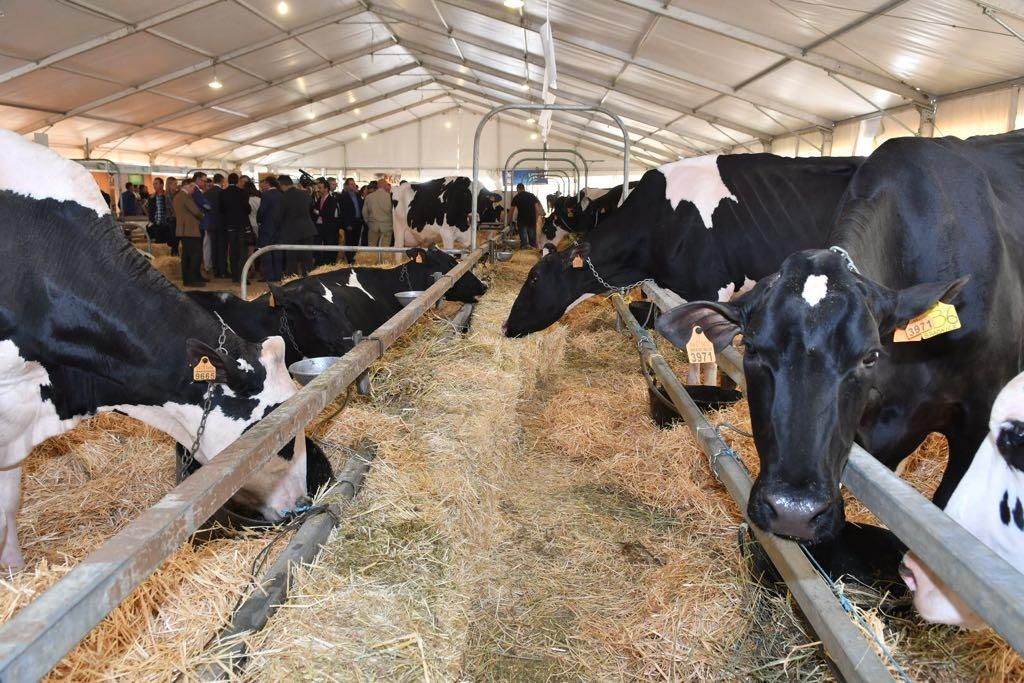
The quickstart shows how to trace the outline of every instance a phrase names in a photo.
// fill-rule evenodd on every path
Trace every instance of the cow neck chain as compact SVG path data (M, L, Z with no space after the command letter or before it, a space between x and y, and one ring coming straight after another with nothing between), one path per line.
M206 427L207 421L213 406L213 398L216 382L209 382L203 398L203 411L194 441L182 459L182 472L186 471L192 464ZM218 344L215 350L218 354L227 352L225 346L228 330L234 332L224 321L220 313L214 312L221 325L221 329L218 339Z
M413 287L411 277L408 272L407 264L403 263L400 270L400 275L399 280L400 284L403 281L407 282L411 291Z
M289 319L284 309L282 308L281 316L279 326L279 330L283 335L294 350L301 355L302 352L297 343L293 334Z
M855 274L860 274L859 270L853 262L852 258L846 250L838 246L832 245L828 250L840 256L843 260L848 270Z
M613 285L602 278L589 257L587 257L586 262L593 275L602 286L609 290L616 291L623 294L646 283L652 283L655 281L651 278L645 278L631 284L622 286Z

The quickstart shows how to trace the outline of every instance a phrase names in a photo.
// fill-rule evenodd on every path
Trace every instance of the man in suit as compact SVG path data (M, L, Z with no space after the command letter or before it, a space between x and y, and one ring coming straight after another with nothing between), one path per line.
M368 241L370 246L388 247L393 245L394 236L393 229L393 208L390 183L385 179L381 179L377 184L377 189L368 195L364 204L364 214L369 227ZM378 252L378 262L383 262L383 254Z
M281 174L278 178L282 192L282 197L278 210L280 230L280 242L286 244L315 244L318 234L310 215L310 195L305 191L295 186L290 176ZM288 275L295 274L304 276L313 266L313 256L311 252L303 251L285 251L284 273Z
M320 237L320 243L329 246L337 246L339 242L340 223L336 195L331 191L328 181L322 177L317 179L314 209L316 227ZM335 264L337 260L337 252L316 252L315 261L317 265Z
M226 243L228 254L228 264L233 282L240 282L240 276L245 254L248 250L245 242L246 228L248 226L250 209L248 192L244 188L237 173L230 173L228 177L228 186L220 194L220 205L222 222L226 235Z
M363 200L359 193L355 180L347 177L344 182L343 191L338 193L338 204L340 220L340 224L344 232L346 246L359 246L364 228L363 215ZM345 258L350 265L355 263L356 251L345 252Z
M262 247L280 243L280 204L282 196L279 183L276 177L268 174L261 182L262 198L257 214L257 222L259 227L257 246ZM283 275L284 259L284 252L278 251L271 251L260 256L260 263L263 279L268 282L278 282Z
M210 209L207 219L207 231L211 244L212 266L214 276L218 278L227 278L227 249L226 234L221 204L221 195L224 178L223 174L217 173L204 192L204 197Z

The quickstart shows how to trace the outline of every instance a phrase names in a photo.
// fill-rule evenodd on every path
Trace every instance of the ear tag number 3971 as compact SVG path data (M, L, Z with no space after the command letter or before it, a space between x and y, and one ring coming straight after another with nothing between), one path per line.
M933 307L923 314L909 321L905 328L895 330L893 340L897 343L918 342L959 329L961 324L954 305L938 302Z
M193 369L193 380L197 382L208 382L216 380L217 374L216 368L212 364L207 356L202 356Z
M716 359L714 347L711 341L707 339L700 326L695 326L692 331L690 340L686 345L686 351L689 363L714 363Z

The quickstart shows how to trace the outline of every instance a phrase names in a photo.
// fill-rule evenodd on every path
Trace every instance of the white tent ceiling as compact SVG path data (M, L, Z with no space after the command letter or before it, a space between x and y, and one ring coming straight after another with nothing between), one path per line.
M559 103L603 105L625 118L638 160L647 165L783 135L796 130L832 127L833 122L907 104L927 105L932 98L1024 76L1024 4L1018 0L558 0L527 0L524 10L508 9L498 0L293 0L286 15L277 11L278 0L190 0L176 6L132 0L0 0L0 125L23 133L46 132L55 148L89 149L98 158L115 151L144 153L152 159L214 160L265 164L317 156L380 131L393 131L460 106L477 115L496 104L539 101L544 61L538 30L549 15L556 41ZM619 129L599 115L556 112L552 143L577 145L611 155L618 147ZM512 113L505 120L527 132L527 113ZM215 78L224 84L219 91L207 86Z

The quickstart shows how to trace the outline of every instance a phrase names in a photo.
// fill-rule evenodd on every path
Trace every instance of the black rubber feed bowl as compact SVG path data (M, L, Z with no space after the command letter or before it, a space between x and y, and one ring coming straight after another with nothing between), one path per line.
M697 406L702 411L721 410L737 402L742 398L742 394L738 390L714 386L686 386L687 391ZM657 390L648 388L651 416L653 421L661 428L667 428L676 423L684 421L675 409L668 396L662 388Z
M213 522L230 529L260 528L276 526L288 522L293 516L279 522L270 522L261 515L250 513L239 508L229 499L206 523ZM306 437L307 463L307 490L311 495L326 485L333 482L333 471L327 456L317 443ZM201 468L201 464L194 460L187 467L183 467L186 450L181 444L176 444L176 483L180 483L194 472ZM281 450L281 457L291 458L291 443Z

